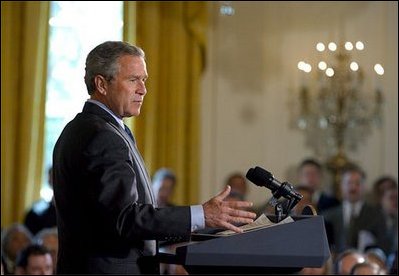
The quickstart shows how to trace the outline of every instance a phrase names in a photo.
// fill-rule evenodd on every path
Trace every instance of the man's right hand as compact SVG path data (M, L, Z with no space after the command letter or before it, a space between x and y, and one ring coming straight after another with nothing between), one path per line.
M252 212L242 210L240 209L250 207L254 204L252 202L242 201L223 201L229 194L231 190L231 186L226 186L226 188L220 193L205 203L203 205L205 219L205 223L206 227L219 228L229 229L238 233L242 233L243 231L231 223L240 223L244 224L251 223L256 218L256 214Z

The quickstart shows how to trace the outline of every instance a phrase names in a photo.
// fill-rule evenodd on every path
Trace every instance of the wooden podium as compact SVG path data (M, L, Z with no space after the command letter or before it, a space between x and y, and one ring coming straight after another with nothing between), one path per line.
M266 228L262 228L239 234L228 236L206 235L193 235L190 242L176 245L175 254L163 253L158 254L160 261L164 263L181 264L191 274L237 274L294 273L305 267L321 267L330 256L329 246L327 240L323 217L319 216L300 216L294 217L294 222Z

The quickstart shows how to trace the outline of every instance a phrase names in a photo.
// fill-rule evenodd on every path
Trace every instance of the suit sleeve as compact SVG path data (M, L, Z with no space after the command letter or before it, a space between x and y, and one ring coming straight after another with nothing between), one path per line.
M93 212L97 215L104 227L111 227L111 231L117 231L118 235L131 241L156 239L158 240L173 239L177 241L189 238L191 224L190 207L171 207L158 209L149 204L145 204L143 199L140 198L139 193L138 181L132 161L129 157L129 148L119 136L111 131L101 131L94 136L84 152L85 159L87 160L86 178L89 183L88 187L89 200L93 204L94 208Z

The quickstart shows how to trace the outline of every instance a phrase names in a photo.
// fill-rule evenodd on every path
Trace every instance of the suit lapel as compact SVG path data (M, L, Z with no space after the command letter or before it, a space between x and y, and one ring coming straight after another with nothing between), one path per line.
M135 171L136 175L136 181L141 182L145 191L145 202L150 203L156 207L156 200L150 185L151 181L147 171L145 167L144 162L140 154L136 145L121 126L119 124L109 113L100 107L92 103L88 102L84 104L83 112L94 114L104 119L109 126L123 139L128 146L129 150L129 155L134 166L136 167Z

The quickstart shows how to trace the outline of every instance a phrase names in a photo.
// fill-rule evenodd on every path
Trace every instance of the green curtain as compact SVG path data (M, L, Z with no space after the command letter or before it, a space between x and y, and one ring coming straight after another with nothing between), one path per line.
M134 6L136 19L136 43L145 51L149 78L147 82L147 91L141 115L134 120L134 130L139 149L142 153L148 169L151 174L161 167L167 167L173 169L177 176L178 183L175 189L174 202L178 204L190 204L198 202L199 162L199 128L200 82L205 63L207 17L208 10L206 2L167 2L156 1L152 2L136 2ZM125 28L132 27L125 23Z
M45 96L47 69L49 2L30 2L26 1L16 2L1 2L1 226L5 227L14 222L21 222L26 211L39 196L42 175L45 108Z

